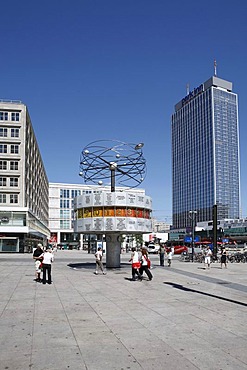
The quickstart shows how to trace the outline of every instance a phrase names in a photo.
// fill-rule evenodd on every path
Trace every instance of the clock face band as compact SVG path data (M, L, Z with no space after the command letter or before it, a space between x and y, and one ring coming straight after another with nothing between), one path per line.
M82 208L77 210L77 219L85 218L106 217L132 217L150 219L151 215L151 211L149 209L145 209L133 207L88 207L86 208Z
M87 194L82 194L74 199L74 213L75 217L74 224L74 228L75 232L84 233L97 233L101 234L114 233L128 233L126 232L134 233L151 232L152 228L152 201L150 197L145 195L144 191L140 191L111 192L102 192Z

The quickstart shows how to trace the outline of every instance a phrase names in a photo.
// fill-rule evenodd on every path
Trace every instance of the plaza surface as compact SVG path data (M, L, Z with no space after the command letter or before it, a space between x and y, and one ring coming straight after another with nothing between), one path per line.
M173 259L171 268L159 266L159 256L151 255L153 280L131 281L131 268L129 261L130 254L122 254L121 259L121 268L108 270L106 275L94 275L95 265L93 255L83 251L72 250L55 252L55 261L52 267L53 285L43 285L34 281L34 264L31 254L0 254L0 369L60 370L67 369L74 370L85 369L89 370L188 369L247 369L247 288L246 284L247 264L239 263L228 264L228 269L221 269L218 263L212 264L210 270L205 270L203 264L187 262L180 262L178 258Z

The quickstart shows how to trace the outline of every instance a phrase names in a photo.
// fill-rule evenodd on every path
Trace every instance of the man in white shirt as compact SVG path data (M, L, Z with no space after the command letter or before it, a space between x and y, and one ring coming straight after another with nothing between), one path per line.
M98 247L98 249L96 253L95 252L96 264L96 270L95 272L96 276L98 273L98 269L99 267L102 272L104 276L106 274L106 272L104 272L102 259L103 257L102 248L100 247Z
M43 254L43 259L42 263L43 271L43 284L46 284L46 272L47 270L48 278L48 284L50 284L52 283L51 278L51 265L54 260L54 256L51 249L47 249Z
M208 247L207 246L205 253L205 267L206 267L210 268L211 260L212 252L210 248Z

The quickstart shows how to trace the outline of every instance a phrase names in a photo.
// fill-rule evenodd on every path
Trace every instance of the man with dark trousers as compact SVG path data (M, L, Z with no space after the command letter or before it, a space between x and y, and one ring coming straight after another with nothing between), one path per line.
M159 250L158 254L159 252L160 262L160 266L164 266L165 258L166 251L164 245L162 244L160 244Z
M54 260L54 257L51 249L50 248L46 250L43 255L43 263L42 261L43 269L43 284L46 284L46 272L47 270L48 278L48 284L50 284L52 283L51 276L51 265Z

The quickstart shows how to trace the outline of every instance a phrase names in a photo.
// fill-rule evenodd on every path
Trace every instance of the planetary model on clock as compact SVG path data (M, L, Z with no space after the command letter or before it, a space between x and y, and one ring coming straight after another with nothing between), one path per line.
M100 185L109 185L110 180L111 191L115 191L115 185L133 188L141 184L145 177L146 173L146 162L142 150L144 143L132 144L119 141L107 140L100 140L89 143L81 152L80 165L80 174L84 179L85 183L90 183Z

